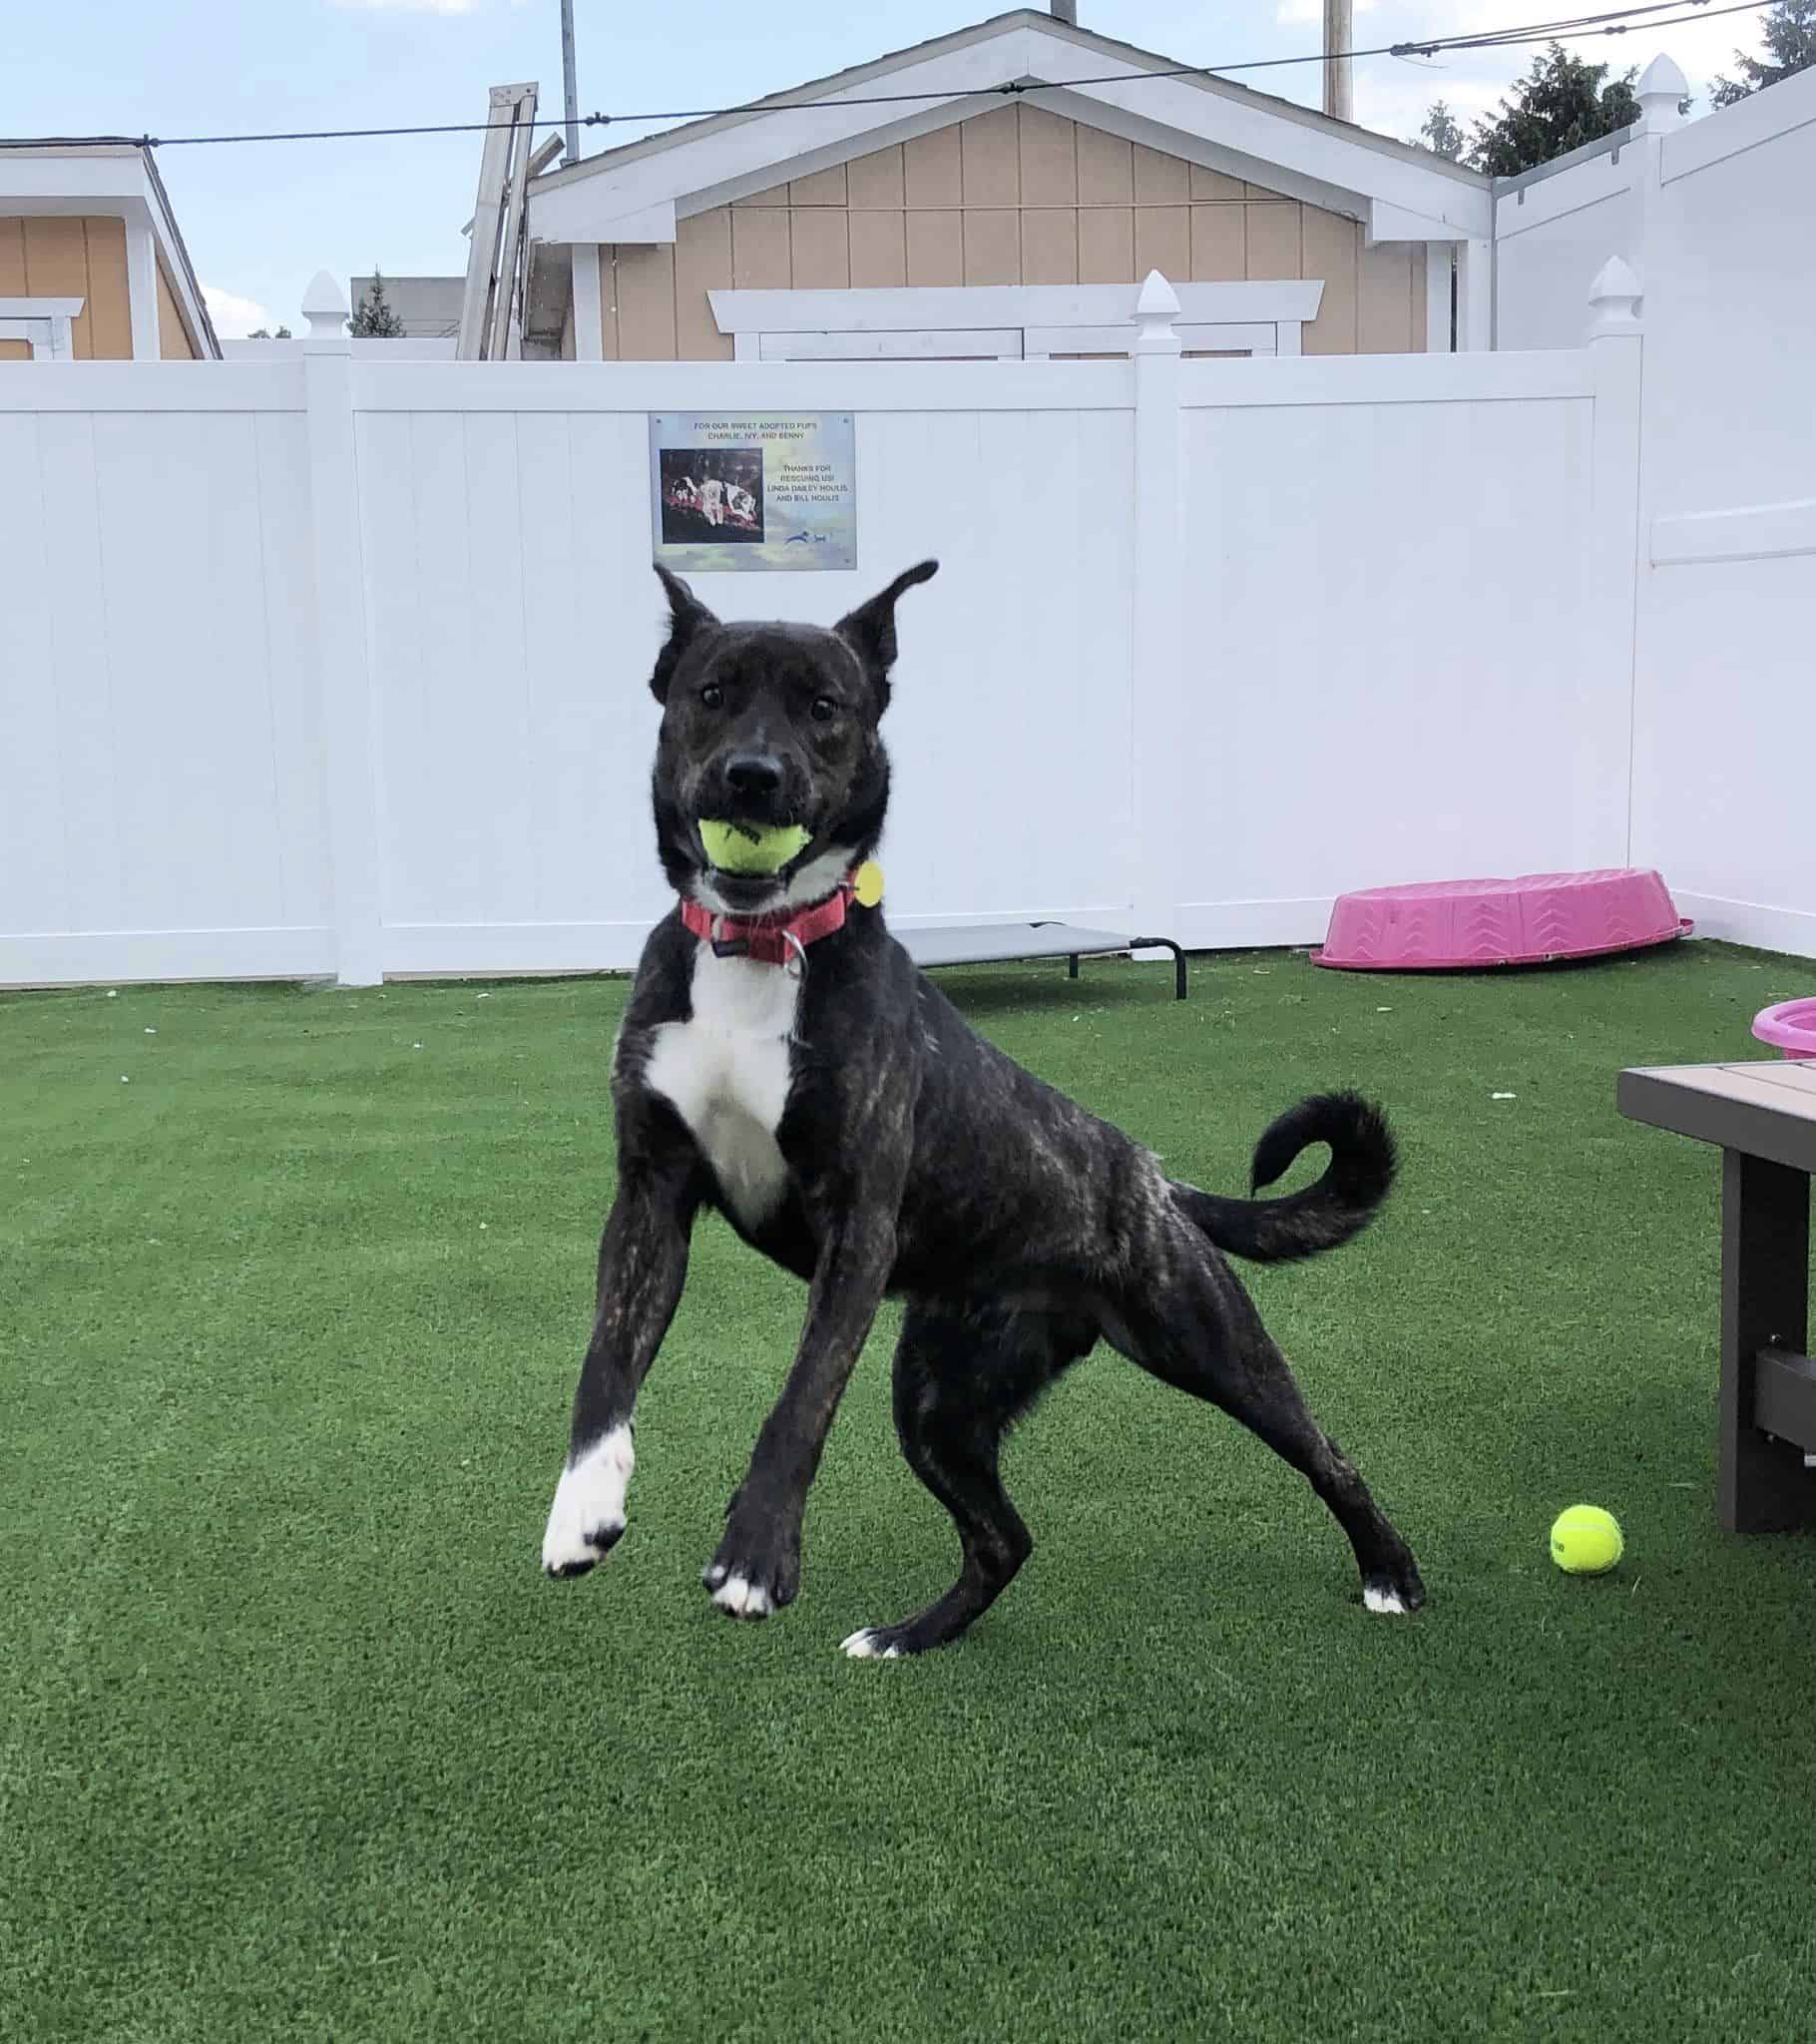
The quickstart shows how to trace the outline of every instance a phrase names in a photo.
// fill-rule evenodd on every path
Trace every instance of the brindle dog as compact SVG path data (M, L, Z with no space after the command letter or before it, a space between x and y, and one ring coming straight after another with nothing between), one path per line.
M1374 1217L1394 1177L1394 1143L1378 1110L1348 1093L1307 1098L1268 1128L1254 1153L1253 1186L1271 1185L1308 1144L1329 1146L1328 1168L1310 1188L1276 1199L1230 1200L1171 1181L1148 1151L1032 1076L975 1033L889 934L881 908L855 902L847 879L881 837L890 777L878 724L890 700L897 598L936 571L924 561L830 630L781 623L722 623L665 570L672 625L651 682L663 713L652 788L659 853L679 903L648 940L615 1056L619 1188L600 1251L597 1312L576 1395L569 1452L546 1529L543 1566L557 1577L582 1574L624 1533L635 1399L681 1294L695 1214L715 1207L748 1245L808 1283L805 1329L703 1579L720 1610L753 1620L792 1602L800 1587L802 1512L840 1396L885 1294L907 1301L894 1367L894 1417L909 1465L955 1520L963 1561L954 1587L913 1618L851 1634L844 1650L862 1658L915 1654L953 1640L1008 1586L1033 1544L998 1474L1002 1435L1050 1383L1103 1339L1151 1373L1236 1417L1310 1481L1351 1540L1369 1611L1412 1612L1425 1596L1413 1556L1353 1466L1319 1428L1223 1252L1263 1262L1303 1257L1349 1241ZM702 818L805 827L811 838L773 877L714 870L697 828Z

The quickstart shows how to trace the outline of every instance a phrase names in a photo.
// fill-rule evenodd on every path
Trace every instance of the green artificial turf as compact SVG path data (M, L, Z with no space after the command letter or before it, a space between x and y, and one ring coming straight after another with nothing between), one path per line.
M1811 966L1702 943L1577 969L1433 979L1325 974L1282 952L1197 960L1183 1007L1162 968L1107 964L965 972L943 981L985 1033L1207 1186L1242 1191L1249 1146L1271 1113L1311 1088L1355 1083L1385 1100L1404 1140L1404 1180L1386 1219L1354 1249L1252 1282L1313 1403L1415 1545L1433 1597L1416 1621L1365 1617L1343 1538L1298 1480L1245 1433L1104 1351L1073 1373L1011 1445L1007 1478L1039 1546L1023 1577L965 1644L915 1663L849 1663L841 1636L919 1607L954 1571L950 1525L901 1464L888 1419L889 1309L849 1389L809 1511L802 1599L757 1629L718 1618L696 1580L799 1325L799 1290L703 1223L681 1313L644 1396L629 1537L591 1578L559 1586L537 1570L613 1171L607 1073L622 981L393 986L382 992L121 988L0 1001L0 2037L31 2040L498 2039L1786 2038L1808 2034L1816 1743L1808 1730L1816 1538L1728 1538L1712 1518L1717 1159L1613 1113L1618 1066L1749 1055L1751 1014L1811 985ZM1566 1580L1546 1556L1549 1519L1577 1499L1620 1515L1629 1558L1610 1579Z

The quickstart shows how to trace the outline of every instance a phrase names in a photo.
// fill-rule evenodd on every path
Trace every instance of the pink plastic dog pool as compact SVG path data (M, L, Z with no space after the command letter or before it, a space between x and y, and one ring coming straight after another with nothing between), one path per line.
M1324 948L1312 956L1317 965L1362 970L1435 970L1536 963L1612 953L1663 943L1688 932L1692 923L1680 917L1659 872L1647 869L1605 870L1422 883L1363 890L1341 895L1334 904Z
M1752 1022L1752 1033L1757 1039L1775 1045L1788 1059L1816 1060L1816 998L1804 998L1778 1004L1759 1013Z

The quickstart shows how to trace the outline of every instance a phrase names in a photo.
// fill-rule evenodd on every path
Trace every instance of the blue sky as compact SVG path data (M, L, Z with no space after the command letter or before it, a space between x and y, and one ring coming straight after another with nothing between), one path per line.
M489 84L535 78L547 113L561 113L559 0L65 0L10 9L0 81L0 133L207 133L483 119ZM314 270L460 271L481 144L479 136L165 150L159 160L190 249L226 334L276 321L299 325L296 307ZM673 0L647 7L576 0L582 112L723 105L770 92L1003 11L990 0L875 0L863 7L808 0L780 9L722 0ZM1321 32L1321 0L1079 0L1083 24L1192 63L1315 52ZM1356 113L1365 124L1410 139L1431 99L1443 96L1467 118L1490 109L1532 53L1465 54L1432 66L1385 58L1357 64ZM1540 0L1355 0L1359 45L1545 19L1558 13ZM1621 69L1669 47L1705 108L1708 79L1730 66L1734 44L1757 45L1752 18L1738 17L1573 46ZM1261 75L1266 89L1316 104L1319 73L1311 66Z

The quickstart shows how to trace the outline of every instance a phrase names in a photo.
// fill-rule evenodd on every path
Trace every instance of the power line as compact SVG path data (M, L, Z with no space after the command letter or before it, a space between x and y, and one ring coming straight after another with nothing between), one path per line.
M758 100L722 107L632 113L597 112L579 117L580 127L599 127L681 123L736 115L916 104L995 96L1013 98L1082 87L1217 77L1345 59L1430 57L1451 52L1507 48L1565 37L1611 36L1760 11L1774 0L1742 0L1717 8L1703 0L1651 0L1646 4L1555 21L1518 25L1481 33L1268 59L1102 75L1045 83L1008 83L957 92L949 90L796 100ZM124 146L148 149L313 141L383 139L482 133L498 128L562 128L566 118L554 117L529 123L471 122L168 137L112 135L0 140L0 149Z
M1761 11L1776 0L1741 0L1741 4L1718 7L1706 6L1706 0L1687 0L1696 11L1677 13L1658 21L1620 21L1605 15L1585 17L1580 21L1488 33L1477 37L1460 37L1434 42L1410 43L1395 46L1392 55L1419 56L1477 49L1509 48L1548 40L1595 35L1618 36L1637 30L1660 30L1686 23L1697 23L1741 13ZM1657 10L1648 7L1626 11L1633 14L1649 14ZM1669 5L1682 6L1686 0L1667 0Z
M1611 28L1601 29L1602 24L1628 23L1635 26L1653 27L1667 25L1636 19L1691 5L1700 11L1694 15L1680 15L1679 19L1707 19L1706 0L1650 0L1645 4L1618 9L1600 9L1585 15L1418 41L1404 41L1392 47L1392 55L1425 54L1444 50L1496 46L1500 43L1542 36L1623 32ZM1731 7L1721 11L1747 11L1741 7Z

